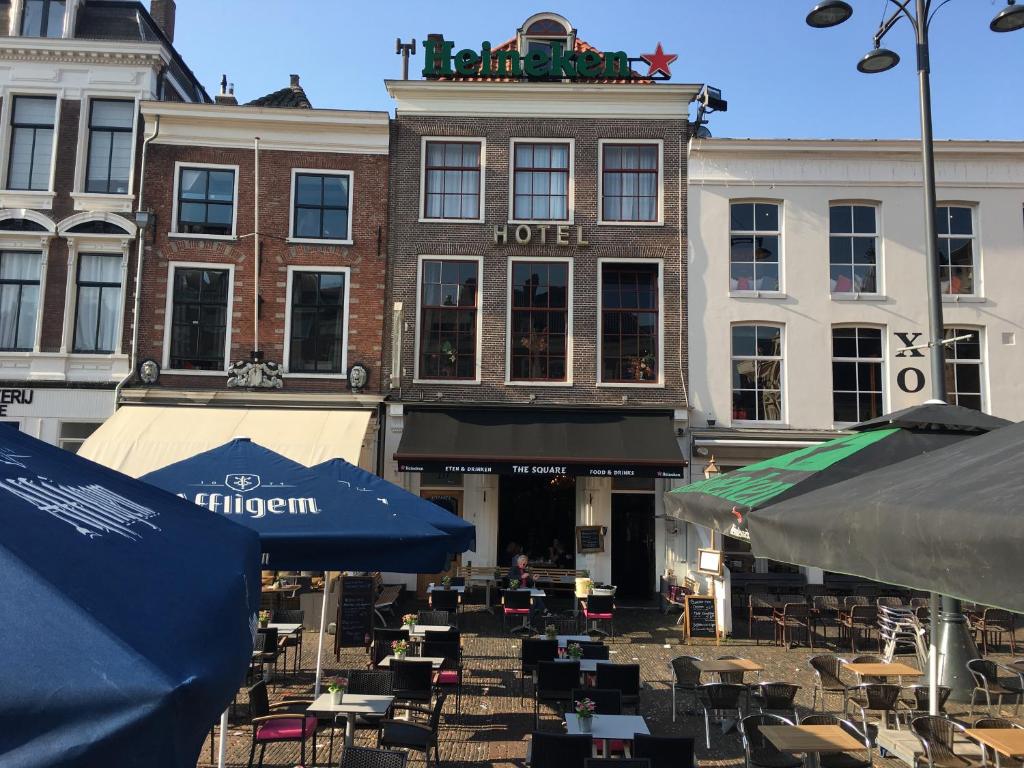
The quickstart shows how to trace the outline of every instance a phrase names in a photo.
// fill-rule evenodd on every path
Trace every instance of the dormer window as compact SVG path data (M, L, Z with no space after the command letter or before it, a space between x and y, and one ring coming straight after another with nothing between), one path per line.
M38 37L59 38L63 36L64 19L66 4L65 0L24 0L21 28L21 35L27 37Z
M539 52L550 56L552 43L559 43L563 50L571 49L573 43L572 38L572 31L568 24L550 16L543 16L531 22L528 20L522 31L522 39L521 52L524 56L530 53Z

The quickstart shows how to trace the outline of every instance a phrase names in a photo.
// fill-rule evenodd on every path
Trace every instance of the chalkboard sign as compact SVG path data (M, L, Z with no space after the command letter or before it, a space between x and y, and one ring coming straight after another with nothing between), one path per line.
M344 576L341 580L341 589L339 602L335 643L335 647L356 647L365 645L367 636L371 634L375 597L374 593L375 587L373 578L368 576Z
M589 553L599 553L604 552L604 526L577 526L576 530L577 546L577 552L582 554Z
M687 595L686 600L686 628L687 636L693 638L702 638L717 639L717 611L715 597L705 596Z

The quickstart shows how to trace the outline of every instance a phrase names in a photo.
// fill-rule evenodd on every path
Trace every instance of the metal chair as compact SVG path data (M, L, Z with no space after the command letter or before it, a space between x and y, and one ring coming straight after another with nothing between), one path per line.
M656 736L638 733L634 735L633 750L633 757L638 758L646 758L650 760L652 768L696 768L695 751L695 740L691 737L669 736Z
M882 727L888 729L890 712L894 717L896 730L900 730L899 711L899 700L902 689L899 685L882 683L864 683L851 689L849 700L860 710L863 729L873 743L872 730L873 726L869 725L867 713L873 711L882 712Z
M720 683L709 683L699 687L698 692L704 715L705 725L706 746L710 750L710 724L712 720L722 720L734 714L736 720L741 720L743 716L741 702L746 693L746 687L741 685ZM758 717L773 717L765 714Z
M301 661L303 645L303 634L301 630L295 635L286 635L280 638L278 645L285 653L284 665L287 670L287 649L293 649L293 672L298 672L301 668ZM280 610L273 610L273 622L279 623L304 624L304 611L298 609Z
M994 763L997 768L1019 768L1024 765L1024 761L1003 756L997 751L985 745L981 745L982 749L983 760L986 765L990 762ZM1002 729L1021 728L1022 726L1004 718L995 717L983 718L976 719L973 728L981 729Z
M305 741L314 736L318 722L316 716L307 716L306 711L311 704L312 700L285 700L271 705L268 699L266 683L261 680L248 690L252 729L252 738L248 764L249 768L253 765L257 744L260 748L259 764L262 766L267 745L275 743L300 743L300 763L305 764Z
M838 597L831 595L817 595L812 598L812 627L816 628L820 627L822 631L822 638L827 641L828 637L828 627L837 627L837 635L839 630L839 621L840 605Z
M884 663L884 659L877 655L859 655L850 660L853 663ZM865 675L858 675L860 683L884 683L888 681L884 677Z
M582 642L578 643L583 653L582 658L587 659L603 660L607 661L610 657L610 649L603 642L597 641L595 642Z
M552 640L536 638L523 638L520 655L520 678L521 700L525 697L525 681L527 677L534 679L539 661L552 661L557 657L558 651L557 640Z
M530 768L585 768L585 761L591 758L593 747L592 737L588 734L570 734L534 731L531 736Z
M457 627L458 621L458 613L460 601L460 595L456 590L434 589L429 593L429 604L432 610L437 611L443 611L447 613L452 625Z
M576 617L561 617L553 616L543 618L543 628L546 632L548 626L553 626L556 635L574 635L578 633L578 621ZM547 601L550 609L550 600Z
M390 668L394 674L394 683L393 694L397 700L430 703L433 691L433 669L430 661L421 661L414 658L405 660L391 659Z
M259 629L257 634L263 638L263 643L259 660L262 665L272 665L275 679L278 669L278 663L282 655L282 650L279 645L278 640L278 632L277 628L268 627Z
M540 703L571 703L573 690L579 687L580 681L580 662L544 661L539 661L537 672L537 680L534 693L534 707L535 727L539 727Z
M432 626L430 625L439 626L452 625L450 614L448 610L420 610L417 616L417 622L419 625Z
M398 640L409 640L410 634L408 629L393 629L383 628L373 630L373 637L370 649L370 661L369 665L371 668L375 667L386 657L392 653L391 642Z
M622 711L622 697L620 691L613 689L591 688L576 688L571 691L571 701L574 703L583 699L590 699L596 706L595 714L620 715Z
M598 662L596 666L596 687L599 688L620 690L623 706L632 707L636 714L640 714L640 693L641 685L639 664L621 664Z
M915 768L974 768L984 765L982 761L955 754L954 743L957 734L964 734L965 728L946 717L929 715L916 718L911 722L911 729L923 746L924 754L916 758Z
M614 638L614 598L610 595L592 595L581 601L583 609L581 613L585 624L590 621L590 626L585 628L585 632L591 634L601 634ZM608 623L609 631L600 630L597 625L599 621Z
M719 682L726 683L744 684L744 678L745 672L742 670L721 672L718 673ZM734 660L742 658L734 655L717 656L717 660Z
M973 716L974 704L977 692L984 693L987 706L991 709L993 696L997 697L997 710L1001 708L1004 696L1013 696L1016 700L1014 715L1018 714L1022 696L1024 696L1024 675L1012 669L986 659L974 659L967 662L967 668L975 682L975 686L972 692L969 710L969 717ZM999 677L1000 669L1012 676Z
M513 627L509 631L513 633L518 632L532 633L529 621L532 608L531 594L529 590L505 590L502 594L503 616L506 630L508 628L508 621L510 616L516 616L521 617L522 621L521 625Z
M794 721L798 719L795 702L795 697L801 686L782 682L759 682L749 687L749 702L751 707L757 709L759 713L772 712L782 712L791 713Z
M1016 653L1015 642L1015 615L1003 609L993 608L984 608L979 619L974 624L972 629L980 635L983 655L988 656L988 647L990 638L994 646L1001 641L1004 634L1008 636L1011 655Z
M776 642L789 648L792 646L791 637L793 629L804 629L809 647L813 650L813 637L809 608L806 602L797 602L795 603L785 603L782 612L775 614Z
M815 686L812 695L812 711L816 709L817 698L820 692L822 703L823 711L827 694L837 694L843 696L843 710L844 716L848 711L849 695L851 686L842 680L842 665L846 660L832 654L820 654L810 658L808 662L814 671L816 676Z
M755 640L755 644L759 645L760 636L754 632L753 627L755 623L759 625L768 624L774 628L774 604L766 594L748 595L748 635Z
M701 671L695 664L702 659L692 656L680 656L670 660L670 667L673 677L671 693L672 697L672 719L674 723L677 718L677 692L689 692L697 701L697 692L701 685Z
M388 719L381 722L378 740L378 744L382 747L411 750L423 753L426 766L430 767L430 751L434 752L434 766L439 766L440 762L438 733L441 714L447 695L442 692L437 697L432 707L424 707L412 705L395 705L394 709L410 712L410 716L414 713L426 714L429 719L425 722L412 720Z
M802 760L779 750L761 731L761 726L772 725L793 725L792 721L775 715L767 714L753 714L741 719L739 727L743 745L745 758L745 763L748 768L759 766L763 768L802 768L803 764Z
M831 714L813 714L805 717L799 721L801 725L826 725L839 726L850 735L859 741L864 743L865 749L863 756L859 752L823 753L818 755L818 768L870 768L873 764L873 748L871 740L852 722Z
M877 633L878 607L871 605L854 605L843 619L842 624L850 640L851 652L856 653L856 642L858 634L867 640L874 631L878 639L878 650L881 651L881 640Z
M433 674L433 683L436 688L454 687L456 694L456 714L461 714L461 698L463 679L463 667L461 657L461 648L457 641L425 640L422 645L421 652L424 657L444 658L441 668Z
M397 751L351 746L344 750L338 768L405 768L407 758L405 753Z
M914 717L930 713L930 693L929 686L924 683L903 687L900 702L906 711L908 725ZM937 690L938 697L937 710L940 714L945 714L945 704L952 690L947 686L938 685Z

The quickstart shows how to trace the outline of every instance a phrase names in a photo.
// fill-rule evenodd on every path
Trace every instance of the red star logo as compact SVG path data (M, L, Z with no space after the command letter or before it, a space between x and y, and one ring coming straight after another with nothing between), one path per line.
M649 70L646 76L650 77L659 72L670 78L671 76L670 65L678 59L678 55L674 54L666 54L663 50L662 42L658 42L654 53L641 54L640 58L649 64Z
M735 516L740 524L743 524L743 515L739 511L735 505L731 510L731 514Z

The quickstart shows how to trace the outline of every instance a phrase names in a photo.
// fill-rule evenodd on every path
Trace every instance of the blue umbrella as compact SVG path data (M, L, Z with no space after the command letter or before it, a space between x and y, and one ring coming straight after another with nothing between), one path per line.
M259 592L259 543L256 536L157 489L11 429L0 430L0 583L4 584L4 614L11 626L0 678L0 764L42 766L123 766L194 767L211 722L228 706L250 662Z
M335 458L311 467L312 471L336 481L344 493L368 494L372 497L385 500L388 509L397 509L412 515L449 534L454 545L453 554L475 549L475 526L457 515L402 488L340 458Z

